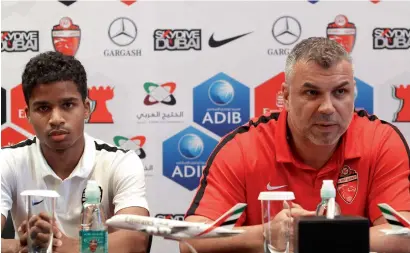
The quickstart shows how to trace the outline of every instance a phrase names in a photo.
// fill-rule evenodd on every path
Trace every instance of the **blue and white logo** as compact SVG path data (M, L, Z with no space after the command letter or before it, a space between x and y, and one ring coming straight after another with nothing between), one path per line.
M179 140L178 147L179 151L182 156L187 159L195 159L199 157L202 153L204 149L204 145L202 140L198 135L192 134L188 134L184 136Z
M220 136L224 135L247 122L250 116L250 91L248 87L224 73L219 73L195 87L193 91L194 101L194 122ZM208 94L207 98L204 94Z
M214 104L218 106L223 106L228 104L233 100L234 96L234 90L231 84L228 82L224 80L218 80L214 82L213 82L209 88L209 97Z
M355 77L356 84L355 93L355 109L357 110L361 110L363 109L367 111L367 113L372 114L374 109L373 100L374 95L373 94L373 87L361 80Z
M189 127L181 131L163 142L163 175L187 189L191 191L198 187L200 178L202 176L202 172L211 153L217 144L217 141L193 127L189 125Z

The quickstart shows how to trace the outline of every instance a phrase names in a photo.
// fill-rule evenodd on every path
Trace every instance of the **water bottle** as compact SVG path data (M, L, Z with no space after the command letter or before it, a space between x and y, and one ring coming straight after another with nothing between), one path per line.
M334 218L336 216L340 215L341 213L340 207L335 200L336 196L336 190L333 183L333 180L323 180L323 184L320 192L322 201L318 204L316 211L316 215L319 216L325 216L330 219Z
M86 187L85 192L85 202L83 206L81 221L80 240L80 253L108 253L108 233L107 228L105 224L105 217L103 208L101 204L101 192L99 187L95 180L89 180Z

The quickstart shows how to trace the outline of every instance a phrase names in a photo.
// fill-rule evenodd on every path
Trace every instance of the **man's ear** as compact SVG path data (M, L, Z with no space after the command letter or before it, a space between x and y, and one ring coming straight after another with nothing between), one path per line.
M84 118L85 120L88 119L91 113L90 109L91 105L90 101L87 97L84 101L85 112L84 113Z
M281 89L283 96L285 108L288 112L289 110L289 103L290 89L289 84L285 82L283 82L281 88Z
M26 106L24 110L26 115L27 120L31 123L30 113L28 107Z

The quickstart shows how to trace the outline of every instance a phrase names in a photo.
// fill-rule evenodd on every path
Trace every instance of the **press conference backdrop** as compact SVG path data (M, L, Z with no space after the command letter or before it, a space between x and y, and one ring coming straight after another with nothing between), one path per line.
M34 134L24 114L25 104L20 83L23 68L29 59L41 52L52 50L75 56L84 64L88 75L89 97L92 101L92 113L86 124L86 132L118 147L135 150L145 165L148 199L152 216L181 220L193 197L206 161L212 150L223 135L264 112L282 110L284 101L279 88L284 79L283 71L286 56L296 43L311 36L326 36L337 41L350 51L354 60L356 85L356 108L362 108L395 125L401 130L406 139L410 141L410 2L387 2L381 1L341 2L309 1L289 2L198 2L140 2L119 0L107 2L70 1L12 2L2 1L2 121L1 146L14 144ZM154 238L152 252L178 252L177 242Z

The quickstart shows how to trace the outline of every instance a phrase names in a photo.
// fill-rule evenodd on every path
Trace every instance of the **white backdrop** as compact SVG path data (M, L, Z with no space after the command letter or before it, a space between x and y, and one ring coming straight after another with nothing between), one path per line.
M370 1L329 3L322 1L312 4L307 1L291 2L138 2L128 5L119 1L103 2L90 2L80 1L67 6L57 1L27 2L2 2L2 146L17 142L32 135L21 110L25 107L20 91L14 88L21 82L21 74L27 61L39 52L54 50L53 41L57 41L57 49L72 51L73 43L79 37L79 45L75 55L84 65L88 74L88 87L111 86L105 92L97 91L94 115L86 125L86 132L114 145L137 150L146 167L147 192L152 216L163 214L179 219L187 209L195 193L194 188L199 181L200 171L212 149L223 134L258 114L265 108L280 109L280 96L275 88L280 82L287 52L300 40L312 36L326 36L327 26L335 21L336 16L343 15L354 25L343 27L344 18L338 17L335 36L354 38L352 54L355 64L355 77L362 81L358 86L357 105L396 125L410 141L410 25L410 2L382 2L375 4ZM383 36L397 46L403 41L403 49L373 49L373 30L377 28L387 29ZM177 242L154 238L152 252L178 252ZM52 30L63 17L69 17L79 28L69 31L55 31L52 39ZM164 42L182 47L189 44L190 50L172 50L154 51L154 42L159 39ZM219 47L210 47L209 40L212 34L216 42L240 35L244 35ZM404 85L395 95L394 86ZM258 94L255 88L266 82ZM400 109L399 122L393 122ZM392 32L394 28L405 28L397 32ZM100 121L114 123L91 123ZM256 100L259 104L254 112ZM66 18L63 26L69 24ZM289 31L281 36L281 31Z

